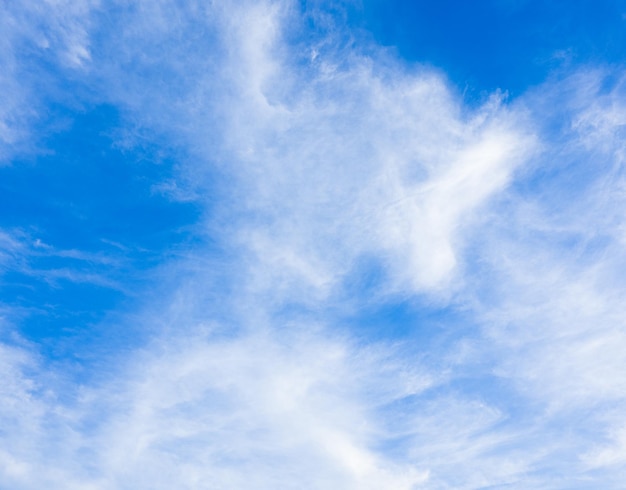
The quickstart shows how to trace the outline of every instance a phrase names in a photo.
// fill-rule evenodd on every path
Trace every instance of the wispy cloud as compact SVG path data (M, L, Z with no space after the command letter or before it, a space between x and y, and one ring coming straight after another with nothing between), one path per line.
M137 134L181 150L175 178L153 188L177 201L194 200L206 209L195 231L207 240L161 268L178 283L126 321L146 324L155 336L140 350L112 354L86 386L73 386L53 364L37 359L34 346L3 345L2 423L7 427L0 461L3 478L14 488L478 488L504 486L515 488L617 488L623 468L624 351L624 216L623 77L614 71L581 69L512 101L497 93L470 109L440 73L420 66L408 68L377 47L357 48L341 22L286 1L213 4L142 1L108 10L53 10L59 66L83 67L76 82L97 91L89 100L118 106L128 127L123 144L130 149ZM442 318L411 320L406 338L395 338L382 323L375 336L348 323L356 308L381 308L393 302L434 304ZM107 269L112 256L67 249L0 234L1 264L37 253ZM363 290L347 287L370 267L374 285ZM77 281L76 269L59 268L58 274ZM27 10L25 15L49 15L48 11ZM17 107L22 110L29 95L22 94ZM433 341L426 344L419 337L425 330ZM461 321L445 320L451 310Z
M46 121L46 96L56 92L56 97L62 98L68 95L59 93L58 75L70 75L72 70L83 69L90 59L89 36L91 15L98 2L84 1L71 2L67 1L44 2L26 1L19 4L5 3L0 7L1 18L0 25L3 33L0 54L0 163L5 164L17 155L31 152L38 147L38 135L32 131L33 125ZM30 63L26 60L39 61L44 63Z

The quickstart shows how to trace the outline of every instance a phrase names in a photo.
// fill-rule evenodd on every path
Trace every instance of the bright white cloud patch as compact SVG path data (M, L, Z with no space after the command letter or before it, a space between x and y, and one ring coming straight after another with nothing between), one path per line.
M548 82L512 102L496 93L478 107L469 108L441 75L423 67L408 68L376 48L358 49L346 41L346 28L319 10L304 11L290 2L197 3L137 2L99 10L58 4L10 10L12 40L19 39L31 18L55 20L46 35L54 47L55 81L72 70L76 85L88 89L90 102L114 104L124 116L118 144L131 150L144 140L182 149L175 180L153 188L180 202L195 201L206 210L195 232L209 241L179 254L188 258L161 265L162 274L186 279L131 318L149 327L152 337L142 349L118 352L101 361L102 373L78 386L62 363L36 357L34 345L2 343L0 407L0 481L10 488L406 489L423 488L618 488L624 477L624 412L626 408L624 296L624 76L582 69L558 82ZM0 136L8 146L34 131L25 115L36 86L34 79L17 80L28 65L15 51L15 41L4 41L2 60L9 67L0 82L16 95L0 111ZM400 320L408 334L396 338L383 319L373 333L353 320L360 310L373 311L400 304L424 304L440 314ZM11 233L1 232L0 266L11 262L21 244ZM103 258L72 249L72 258L89 263ZM354 287L365 276L370 285Z

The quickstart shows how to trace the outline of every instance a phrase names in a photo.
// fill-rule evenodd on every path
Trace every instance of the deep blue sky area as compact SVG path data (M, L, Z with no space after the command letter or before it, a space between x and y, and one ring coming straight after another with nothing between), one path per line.
M38 151L0 170L0 228L12 231L23 246L6 265L1 279L3 304L18 314L21 333L30 339L49 345L66 342L70 338L81 343L98 331L98 325L109 311L119 307L148 286L149 272L171 254L178 244L190 238L188 227L198 219L198 209L192 204L175 202L154 189L173 174L173 162L158 156L154 149L122 149L116 137L121 119L114 107L104 105L84 108L77 112L58 106L50 116L50 125L57 129L38 142Z
M174 233L177 226L190 220L188 205L172 205L171 201L154 191L153 186L166 180L171 171L171 163L153 159L134 147L131 152L120 148L115 138L115 131L118 127L118 117L113 107L103 106L90 108L78 113L64 115L71 118L67 129L55 133L40 144L39 154L0 170L3 174L1 183L3 191L0 196L2 206L7 212L2 215L2 225L6 227L18 226L26 221L42 233L39 238L61 248L93 247L105 241L119 242L125 246L152 249L172 240L164 235Z
M512 96L520 95L530 86L541 83L551 71L577 63L601 64L623 62L626 57L626 3L622 0L560 0L550 1L528 0L431 1L423 0L363 0L363 24L380 44L395 47L399 55L409 61L425 63L442 69L457 87L471 98L496 89L506 91Z

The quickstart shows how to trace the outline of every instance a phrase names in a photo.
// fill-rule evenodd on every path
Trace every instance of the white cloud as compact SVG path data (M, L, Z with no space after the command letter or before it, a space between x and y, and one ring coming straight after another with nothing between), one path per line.
M114 475L113 488L123 481L154 488L180 487L241 488L251 484L258 488L324 488L340 486L346 488L409 488L424 477L409 467L395 466L374 452L369 445L376 429L367 405L359 401L368 389L378 390L372 380L382 381L374 371L376 364L344 344L313 336L287 334L281 341L263 334L222 340L199 338L166 347L158 354L149 354L134 370L135 374L118 395L122 405L117 407L110 425L105 425L99 446L107 448L103 455L104 474ZM145 468L154 468L147 476Z
M600 87L615 74L598 70L583 72L561 81L557 87L548 84L524 101L546 121L544 151L535 163L536 173L527 175L502 204L499 216L492 215L488 225L476 229L475 247L480 247L484 262L474 282L480 298L474 309L486 326L487 337L491 339L496 373L513 384L525 399L541 407L544 414L536 421L536 428L546 434L555 430L568 435L559 451L569 451L572 468L591 481L605 481L604 485L613 489L623 471L614 455L620 439L604 448L600 442L603 433L619 434L624 422L623 412L626 407L625 365L626 329L623 313L625 256L621 236L626 216L623 211L623 142L617 137L623 124L617 110L623 89L621 79L609 91ZM615 462L611 471L600 475L585 472L592 467L597 468ZM548 129L557 117L561 123L556 131ZM542 178L530 185L524 179L536 179L537 172Z
M219 488L223 487L288 488L410 488L428 476L406 464L393 464L372 448L372 440L381 436L372 411L379 400L371 396L389 383L382 394L391 397L407 389L402 377L394 380L394 373L379 374L380 353L352 349L347 343L308 335L289 335L279 340L262 334L231 339L211 339L201 335L170 345L155 346L132 362L127 379L87 390L70 406L55 399L52 382L46 380L50 388L46 394L24 371L28 370L42 382L46 379L37 366L24 367L24 352L3 346L3 375L12 382L3 387L1 404L6 448L0 456L2 479L16 488L169 488Z
M341 43L340 27L325 23L325 37L289 45L285 26L303 22L290 2L249 2L216 6L200 3L140 2L90 17L81 9L57 17L70 26L58 28L60 63L93 67L81 80L101 92L93 98L118 105L127 123L155 139L186 148L178 180L157 187L177 200L196 199L209 209L201 230L229 251L217 261L202 251L178 266L197 270L176 291L133 321L154 322L155 340L114 367L114 360L103 361L103 378L60 401L65 386L56 386L47 394L34 390L45 369L23 367L20 351L9 350L3 370L10 380L0 402L11 430L3 436L11 450L0 453L3 475L16 488L476 488L506 484L516 488L564 484L555 474L568 465L567 485L589 477L588 469L620 464L622 419L604 416L624 404L623 267L623 110L621 82L606 90L597 74L575 76L555 88L550 83L512 104L495 95L479 109L469 110L440 75L419 67L408 69L372 48L370 56ZM367 348L348 335L336 313L343 301L374 305L393 295L457 306L473 330L436 329L425 319L418 327L444 339L429 352L415 340L403 348L373 341ZM342 287L365 257L377 262L384 271L375 292L346 299ZM587 449L597 429L616 436L613 444ZM592 159L601 158L588 183L580 177ZM548 122L565 118L571 122L559 133ZM219 325L199 334L198 319ZM577 172L576 189L567 187L569 170ZM20 95L13 115L24 109L28 95ZM99 40L89 40L89 25L101 30ZM88 259L82 252L67 251L68 258ZM591 410L587 423L567 429ZM612 482L610 473L595 480ZM455 356L469 344L472 352ZM5 250L15 243L5 236Z

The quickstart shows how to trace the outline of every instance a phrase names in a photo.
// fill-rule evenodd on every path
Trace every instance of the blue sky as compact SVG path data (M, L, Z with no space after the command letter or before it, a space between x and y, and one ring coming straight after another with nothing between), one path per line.
M626 148L625 2L621 1L321 1L255 0L215 2L62 0L3 4L0 19L0 396L0 487L14 489L487 489L620 489L626 479L626 252Z

